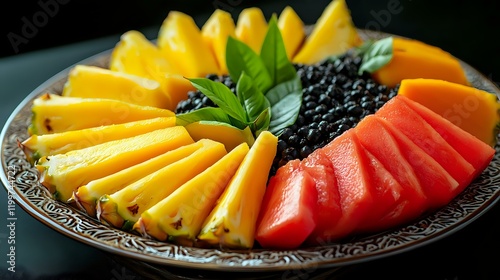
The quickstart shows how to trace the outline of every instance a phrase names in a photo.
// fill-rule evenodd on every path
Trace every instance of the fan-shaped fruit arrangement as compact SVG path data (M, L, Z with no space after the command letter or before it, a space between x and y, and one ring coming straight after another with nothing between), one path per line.
M379 40L361 40L344 0L333 0L307 35L304 24L291 7L286 7L279 16L273 15L268 21L259 8L244 9L235 22L229 13L217 9L200 29L190 16L176 11L170 12L160 28L156 44L136 31L126 32L113 50L108 69L78 64L71 70L61 95L46 92L34 100L28 138L18 141L27 158L40 172L40 184L53 194L53 198L77 207L110 226L164 241L194 246L232 248L289 248L338 242L358 234L368 234L399 226L446 205L483 172L494 155L499 121L497 96L471 87L458 60L445 51L418 41L394 36Z

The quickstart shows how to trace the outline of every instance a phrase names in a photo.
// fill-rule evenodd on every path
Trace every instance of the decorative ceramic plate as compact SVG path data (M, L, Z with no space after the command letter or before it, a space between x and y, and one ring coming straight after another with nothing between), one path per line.
M42 84L30 94L25 99L15 110L6 123L1 135L2 144L1 149L2 168L1 179L8 192L22 208L36 219L59 232L76 240L103 250L133 262L146 264L152 267L163 266L182 268L187 267L215 271L279 271L314 268L334 268L396 254L425 245L444 237L462 228L488 210L499 200L500 188L500 147L487 169L453 201L441 209L407 225L375 235L354 238L346 242L287 251L257 249L244 251L205 249L179 246L145 238L106 226L77 209L71 206L54 200L46 189L38 183L38 172L26 159L22 151L18 148L17 141L28 138L27 127L30 122L32 101L41 94L47 92L60 94L71 66ZM475 87L500 95L500 90L489 80L467 64L463 63L469 79ZM107 67L110 50L78 63ZM359 30L364 38L381 38L389 35L381 33Z

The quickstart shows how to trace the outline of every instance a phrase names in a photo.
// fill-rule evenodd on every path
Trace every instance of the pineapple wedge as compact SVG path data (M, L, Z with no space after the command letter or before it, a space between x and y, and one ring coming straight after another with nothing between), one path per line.
M305 26L303 22L292 7L286 6L283 10L278 19L277 25L280 30L288 57L291 60L298 51L302 45L306 37Z
M295 63L310 64L317 63L331 56L344 53L350 48L361 45L362 41L353 22L345 0L332 0L328 6L324 10L320 17L317 21L311 33L306 39L303 45L292 61Z
M206 243L211 246L217 246L225 248L246 249L253 247L256 227L256 223L265 191L269 173L277 150L277 137L268 131L263 131L259 135L240 165L235 174L219 199L216 205L204 222L198 238L201 243Z
M72 150L76 150L115 140L131 137L163 128L172 127L176 124L176 117L160 117L158 118L148 119L120 124L95 127L85 129L68 131L56 133L40 135L32 135L24 141L17 143L30 163L35 164L37 160L44 156L67 153Z
M112 194L122 189L126 186L172 163L184 158L201 148L202 144L201 142L196 142L172 150L157 156L138 164L101 178L92 181L78 188L73 194L73 198L77 206L91 216L96 217L96 208L98 199L104 195L108 194Z
M147 39L141 32L135 30L131 30L122 34L119 41L114 48L110 57L109 68L110 70L130 74L147 78L158 81L161 81L164 77L166 73L171 74L181 74L181 73L177 66L165 56L155 44Z
M200 173L220 159L227 153L223 144L212 140L204 139L197 141L202 143L202 147L190 155L182 159L164 167L150 174L112 194L102 196L97 203L97 211L96 216L102 222L118 228L128 231L132 229L134 224L140 217L142 213L169 195L186 182Z
M202 38L201 31L191 16L178 11L170 11L160 27L157 42L159 48L167 58L180 68L180 73L186 77L204 77L209 74L219 73L218 65L215 56L211 52L209 47Z
M231 151L221 159L201 173L181 186L171 194L144 212L134 226L134 230L138 231L144 236L149 236L163 241L168 239L179 244L188 244L193 245L204 221L212 209L220 195L223 191L241 163L243 159L249 150L248 144L242 143Z
M28 132L31 136L35 134L40 135L96 127L104 125L117 124L160 117L175 117L174 111L147 106L142 106L116 100L96 98L63 97L55 94L45 93L34 100L31 108L32 112L32 116L31 123L28 128Z
M151 106L166 109L171 107L171 103L170 96L164 93L163 89L158 81L135 75L111 70L95 66L77 65L70 70L70 71L62 92L62 96L93 98L106 98L119 100L143 106Z
M228 37L230 36L235 38L235 24L230 13L220 9L216 9L202 27L201 30L202 37L206 43L210 48L213 54L215 55L220 72L220 74L228 74L228 70L226 64L226 46Z
M235 34L237 39L243 42L249 46L253 50L259 55L268 27L268 23L261 9L256 7L250 7L242 10L238 17L236 25Z
M79 187L93 180L104 177L134 165L171 150L194 142L185 128L181 126L175 126L168 128L155 130L151 132L128 138L108 142L82 149L71 151L64 154L43 157L37 162L36 167L40 174L40 183L48 189L54 196L54 198L63 202L68 202L75 190Z

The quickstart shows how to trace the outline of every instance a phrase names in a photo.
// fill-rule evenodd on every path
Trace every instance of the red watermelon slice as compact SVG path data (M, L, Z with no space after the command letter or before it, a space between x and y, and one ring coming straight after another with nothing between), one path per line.
M416 173L412 166L405 157L402 150L397 143L393 136L382 127L376 120L373 114L364 118L355 128L356 134L363 147L371 153L392 175L399 183L403 189L401 195L400 199L396 205L380 222L382 226L387 227L399 224L415 218L421 215L428 208L428 199L421 186Z
M317 222L316 227L306 242L311 245L321 244L329 237L324 234L329 230L332 229L340 218L342 214L340 203L340 196L337 184L337 180L334 173L331 161L327 158L322 149L317 149L301 162L302 168L308 173L309 173L315 182L316 189L318 194L317 205Z
M409 138L419 147L427 153L434 159L460 184L459 191L469 185L474 176L475 168L454 149L445 139L404 101L402 100L403 96L396 96L385 104L375 115L386 120L395 128L396 128Z
M314 181L307 172L302 169L299 160L292 160L285 165L278 169L277 173L270 179L262 204L258 219L255 239L264 247L269 248L291 249L299 247L313 231L316 225L317 201L317 193Z
M332 163L334 173L337 179L337 183L340 196L340 203L342 211L342 215L336 223L324 233L326 243L339 240L354 232L361 222L364 221L374 205L373 188L368 168L369 164L367 157L355 134L353 129L350 129L322 148L324 153Z
M476 169L474 173L473 178L477 177L490 163L495 153L494 149L471 134L463 130L426 107L404 96L397 97L402 100L425 120L429 124L460 154Z

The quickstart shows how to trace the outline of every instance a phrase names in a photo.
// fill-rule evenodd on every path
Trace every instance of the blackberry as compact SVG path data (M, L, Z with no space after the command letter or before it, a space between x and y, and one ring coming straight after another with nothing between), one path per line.
M397 94L398 86L394 88L388 88L375 82L369 74L357 75L358 70L361 63L361 58L355 54L349 52L332 61L326 61L313 65L293 64L302 82L303 98L300 110L295 124L285 129L278 139L278 150L271 169L270 176L274 175L279 167L294 159L303 159L315 150L324 146L347 130L356 126L358 122L366 116L374 113L388 101ZM188 93L188 99L178 103L175 113L183 113L209 106L216 107L201 91L193 91ZM235 93L236 84L227 75L219 76L211 74L207 78L224 83Z

